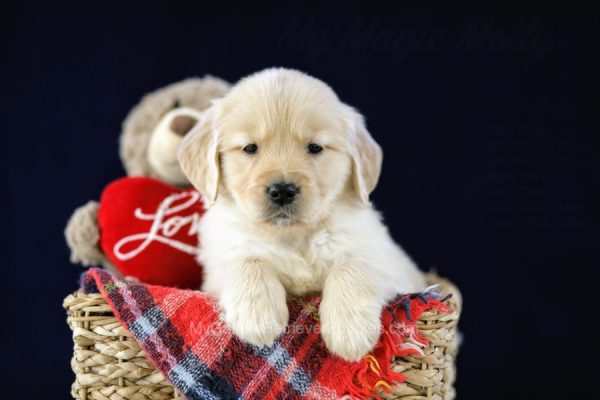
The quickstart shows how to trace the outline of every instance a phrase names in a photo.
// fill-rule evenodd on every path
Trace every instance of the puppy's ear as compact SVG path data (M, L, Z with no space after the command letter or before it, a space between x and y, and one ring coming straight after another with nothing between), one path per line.
M178 153L178 159L181 167L184 173L197 190L203 195L206 207L213 205L217 198L219 182L220 171L218 149L218 140L216 132L213 128L215 110L214 106L204 112L198 122L187 135L186 134L179 146Z
M366 128L365 122L363 116L353 110L351 139L350 152L352 159L352 164L353 184L355 190L364 204L370 205L369 196L376 186L380 175L383 155L380 147L374 140Z

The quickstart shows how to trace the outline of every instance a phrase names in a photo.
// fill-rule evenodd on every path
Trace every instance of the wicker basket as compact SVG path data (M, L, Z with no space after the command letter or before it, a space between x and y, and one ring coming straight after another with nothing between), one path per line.
M72 386L71 393L74 399L113 400L127 399L138 400L166 400L183 398L165 378L162 373L155 369L131 335L118 321L101 295L76 292L64 299L63 305L67 310L68 316L67 321L73 331L74 353L71 364L76 378ZM393 360L395 370L406 375L407 381L394 387L393 394L381 393L381 397L387 399L418 400L448 400L456 398L453 386L455 375L454 361L457 351L457 341L456 328L460 312L461 300L459 291L446 281L441 281L445 291L450 291L454 295L446 301L454 311L449 314L441 315L437 312L424 312L417 324L423 336L430 340L430 346L424 349L425 357L406 356Z

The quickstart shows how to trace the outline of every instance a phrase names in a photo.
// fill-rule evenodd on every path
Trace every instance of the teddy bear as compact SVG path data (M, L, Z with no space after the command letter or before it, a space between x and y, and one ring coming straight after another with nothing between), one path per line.
M230 89L230 84L221 79L208 75L201 78L191 78L171 84L145 95L141 100L129 113L123 122L120 138L120 157L128 176L152 178L181 189L189 188L191 185L181 170L177 161L177 146L184 136L202 116L202 111L209 107L212 100L223 96ZM101 230L98 222L100 205L99 201L91 200L74 211L69 220L65 229L65 237L70 250L70 261L85 266L101 266L113 272L120 273L110 260L100 244Z

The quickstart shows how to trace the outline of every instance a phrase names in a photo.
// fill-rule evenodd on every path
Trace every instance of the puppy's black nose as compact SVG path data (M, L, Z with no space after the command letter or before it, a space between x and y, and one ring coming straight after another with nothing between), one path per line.
M275 203L283 206L292 203L299 192L299 188L295 184L291 183L283 182L278 182L273 184L267 188L267 194L270 200Z

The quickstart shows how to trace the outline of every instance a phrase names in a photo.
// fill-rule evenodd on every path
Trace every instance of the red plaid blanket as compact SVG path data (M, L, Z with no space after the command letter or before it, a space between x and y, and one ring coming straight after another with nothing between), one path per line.
M422 353L420 348L428 343L417 331L414 323L424 311L432 309L448 311L439 293L432 291L397 297L382 313L383 333L375 349L360 362L347 362L329 353L318 333L318 297L288 299L290 320L288 328L273 345L258 348L236 339L220 318L220 310L215 300L202 292L125 282L105 270L91 269L82 276L82 288L87 293L100 291L121 323L132 333L151 361L183 395L192 400L252 399L337 399L345 395L358 399L377 398L374 389L386 390L395 382L403 382L403 375L392 371L390 362L393 356Z

